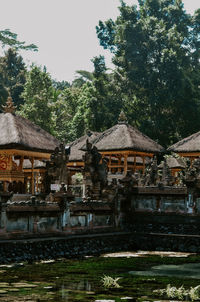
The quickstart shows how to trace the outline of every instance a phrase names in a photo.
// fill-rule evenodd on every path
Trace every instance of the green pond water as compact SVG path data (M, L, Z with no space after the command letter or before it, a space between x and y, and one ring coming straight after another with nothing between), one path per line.
M17 301L41 302L54 301L59 302L84 301L89 302L102 301L106 302L141 301L167 301L167 297L160 297L154 290L166 288L168 284L178 287L184 286L186 289L200 284L200 255L188 255L172 253L145 253L141 252L137 253L127 252L99 257L86 257L82 259L62 259L31 264L26 263L7 266L0 265L0 301L8 301L19 302ZM119 278L117 282L118 287L113 287L107 288L103 285L102 278L108 276L115 278Z

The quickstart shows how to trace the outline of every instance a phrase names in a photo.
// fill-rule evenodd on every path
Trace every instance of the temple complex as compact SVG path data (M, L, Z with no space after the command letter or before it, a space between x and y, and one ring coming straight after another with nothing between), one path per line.
M121 113L117 124L102 133L88 131L87 134L67 145L61 143L51 135L23 117L16 115L12 99L9 97L4 108L4 113L0 114L0 126L2 130L0 141L0 238L25 238L43 236L60 236L71 234L125 231L136 233L155 231L168 234L175 232L188 232L188 222L193 220L196 224L200 216L200 166L198 141L199 133L193 135L170 147L166 155L163 147L127 123L125 115ZM72 183L71 177L78 172L81 179L77 186ZM199 235L194 223L189 229L193 233ZM179 154L169 154L170 150Z

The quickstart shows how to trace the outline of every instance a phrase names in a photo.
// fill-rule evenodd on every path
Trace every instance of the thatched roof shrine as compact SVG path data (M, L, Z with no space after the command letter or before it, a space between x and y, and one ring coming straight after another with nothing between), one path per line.
M164 148L160 145L147 136L142 133L137 129L128 124L125 114L122 111L119 116L118 123L112 127L103 132L95 138L90 140L91 143L97 147L98 151L102 152L103 151L113 151L132 150L141 152L158 153L164 151ZM83 150L87 149L85 145L81 149Z
M113 151L132 150L136 151L154 153L158 153L164 151L163 147L151 139L147 136L143 134L138 130L125 122L120 122L111 128L105 131L96 138L89 141L96 146L99 151ZM81 149L85 149L84 147Z
M147 136L142 133L137 129L133 127L127 123L126 118L123 112L121 112L118 123L109 129L105 131L89 142L96 146L98 150L102 155L104 157L110 156L109 164L108 165L110 170L113 168L117 168L119 173L123 169L125 173L129 167L128 162L129 161L128 157L134 157L134 165L130 168L136 170L136 157L141 157L143 162L143 171L145 164L145 157L153 157L154 155L164 151L164 148L156 142L151 139ZM115 156L118 160L118 164L112 164L112 157ZM86 145L83 145L81 149L86 151Z
M175 152L182 156L191 157L195 157L200 156L200 131L198 132L193 134L183 139L169 147L168 150L171 151Z
M41 128L30 121L20 116L9 113L0 113L0 127L1 131L0 142L0 149L14 149L29 150L48 153L53 151L60 143L57 139Z
M41 128L30 121L22 117L15 114L15 107L11 97L8 97L7 101L5 106L2 106L5 112L0 114L0 127L1 131L0 142L0 181L3 181L4 191L8 191L8 183L17 182L24 182L23 164L25 159L29 159L31 163L31 187L32 195L34 192L34 163L35 159L49 159L52 152L60 143L57 139ZM19 159L19 165L16 164L15 159Z
M166 162L168 167L172 170L175 171L179 171L186 168L186 165L182 157L178 158L177 158L173 156L170 156L166 158ZM162 169L164 164L164 162L161 162L161 163L158 167Z

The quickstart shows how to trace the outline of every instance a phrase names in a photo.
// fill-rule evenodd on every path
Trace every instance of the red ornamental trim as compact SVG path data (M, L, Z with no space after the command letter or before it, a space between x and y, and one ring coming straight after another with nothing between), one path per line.
M0 170L6 170L7 168L7 162L5 161L0 160Z

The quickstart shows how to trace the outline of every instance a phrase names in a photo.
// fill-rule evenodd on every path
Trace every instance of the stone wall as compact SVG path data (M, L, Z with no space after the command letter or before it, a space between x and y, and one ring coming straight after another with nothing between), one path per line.
M124 232L119 233L115 232L116 233L104 234L66 236L63 238L30 239L24 240L10 240L0 241L0 256L1 254L0 263L2 264L16 262L26 262L31 263L34 261L54 259L65 258L78 258L86 256L98 256L104 253L118 252L123 251L135 251L139 250L156 251L173 251L199 253L200 251L200 236L156 234L147 234Z
M21 262L27 261L29 262L41 260L45 259L70 258L75 258L92 255L96 255L97 256L103 253L122 251L132 249L134 242L133 238L127 233L110 233L112 234L80 235L72 236L68 235L67 237L61 238L38 239L16 240L12 240L0 241L0 263Z
M110 206L105 203L98 202L98 204L93 202L83 203L68 203L60 205L58 202L54 202L34 201L34 203L30 201L22 201L12 202L8 201L7 203L2 203L0 213L0 238L24 238L40 236L49 236L57 234L61 235L67 233L86 233L97 228L102 229L103 233L105 228L109 228L113 226L113 220L112 218L113 214Z
M137 211L151 212L176 213L189 213L193 212L200 213L200 204L198 198L195 205L189 205L188 199L187 192L186 188L176 187L178 188L163 187L161 190L157 187L138 187L133 193L130 198L131 200L131 208Z
M140 250L157 251L168 251L181 252L200 253L200 236L198 235L188 235L156 234L142 234L137 233L136 235L135 233L134 244L135 248Z
M127 216L127 228L132 231L139 234L144 233L148 234L151 233L171 234L194 235L200 235L200 215L189 214L163 213L155 213L133 212Z
M187 201L186 197L168 196L153 196L151 195L147 196L137 195L132 197L132 202L131 204L135 211L154 211L165 212L165 213L169 212L182 213L186 213L188 212Z

